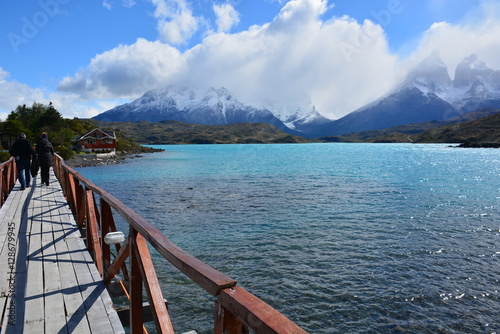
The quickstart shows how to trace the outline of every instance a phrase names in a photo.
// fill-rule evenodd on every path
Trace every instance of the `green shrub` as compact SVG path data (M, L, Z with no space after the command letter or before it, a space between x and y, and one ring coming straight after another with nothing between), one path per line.
M61 146L58 153L64 160L68 160L74 157L75 153L75 152L70 149L69 148L65 146Z
M11 155L7 152L0 152L0 162L4 162L8 160L9 158L10 160Z

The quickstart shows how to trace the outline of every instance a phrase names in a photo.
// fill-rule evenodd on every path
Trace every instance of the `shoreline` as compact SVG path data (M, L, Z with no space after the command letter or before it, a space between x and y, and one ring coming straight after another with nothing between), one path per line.
M116 164L125 163L127 159L132 159L142 157L142 155L136 155L118 154L114 156L108 157L98 157L94 155L86 155L80 154L71 159L65 160L65 164L73 168L91 167Z
M75 155L72 159L65 160L65 164L73 168L91 167L116 164L125 163L127 160L132 159L144 157L144 154L150 153L163 152L163 149L157 149L146 147L141 147L141 149L136 151L130 152L120 152L113 156L99 157L95 154L79 154Z

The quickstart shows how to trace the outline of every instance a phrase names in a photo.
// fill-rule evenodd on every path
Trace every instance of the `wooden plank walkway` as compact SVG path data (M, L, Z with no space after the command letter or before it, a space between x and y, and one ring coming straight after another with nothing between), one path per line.
M0 212L0 333L125 333L108 293L88 252L57 180L51 171L50 187L38 184L39 176L32 181L33 186L22 191L17 183Z

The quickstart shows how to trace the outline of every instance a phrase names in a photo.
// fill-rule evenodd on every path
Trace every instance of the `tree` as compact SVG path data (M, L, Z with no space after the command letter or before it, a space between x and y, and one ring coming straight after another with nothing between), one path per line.
M55 127L59 127L62 125L63 119L62 115L54 107L50 101L48 107L40 107L37 127L40 129L44 129L46 126L52 129Z
M4 132L5 132L16 135L23 131L28 137L32 137L33 133L28 129L24 126L23 122L19 120L8 119L7 121L3 123L2 130Z
M37 136L39 132L45 131L50 132L59 130L62 125L64 120L61 114L56 110L51 102L47 105L35 102L34 102L32 106L28 108L25 104L17 106L16 110L11 112L7 118L7 122L12 121L17 121L21 123L28 137Z

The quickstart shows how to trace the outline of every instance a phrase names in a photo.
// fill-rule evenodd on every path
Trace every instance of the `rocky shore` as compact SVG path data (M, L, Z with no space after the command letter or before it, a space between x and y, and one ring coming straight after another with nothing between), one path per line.
M469 142L465 142L456 147L469 148L500 148L500 143L485 143Z
M155 149L147 147L143 147L140 151L134 152L120 152L115 155L111 156L99 156L95 154L77 154L74 158L64 161L68 166L75 167L86 167L106 165L125 163L129 159L133 159L143 157L143 154L165 151L161 149Z
M85 167L105 165L112 164L123 163L127 158L127 156L120 155L116 155L111 157L105 157L101 158L91 154L77 154L74 158L64 161L68 166L75 167Z

